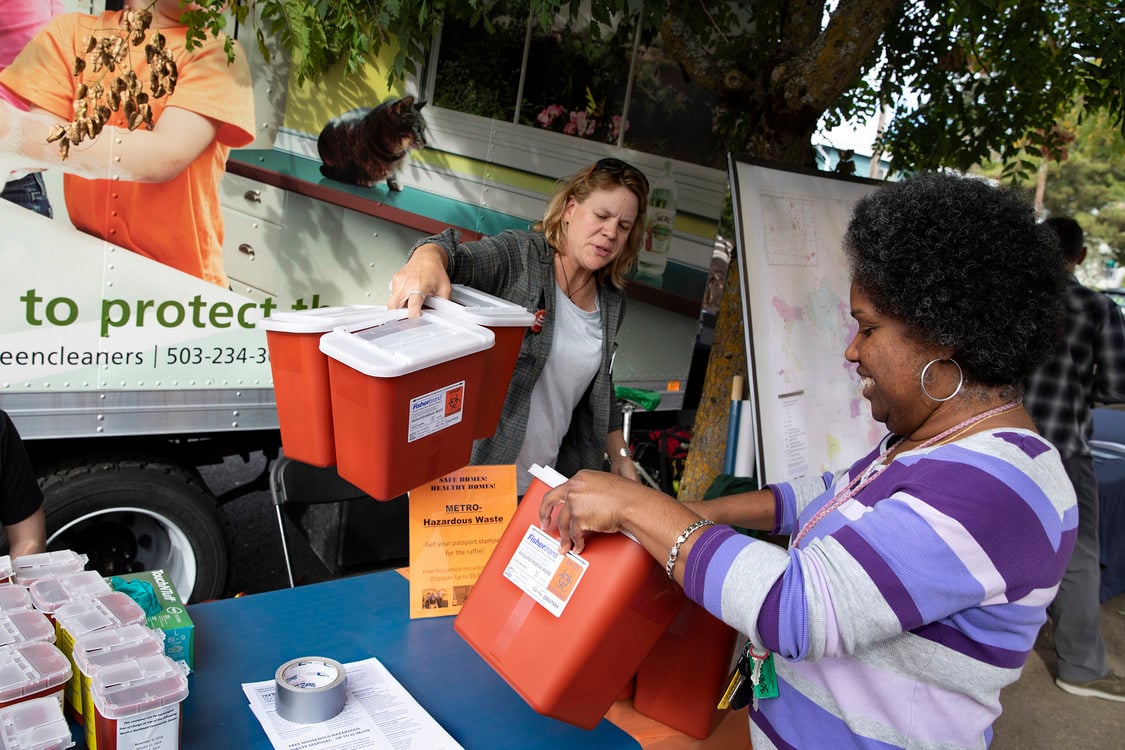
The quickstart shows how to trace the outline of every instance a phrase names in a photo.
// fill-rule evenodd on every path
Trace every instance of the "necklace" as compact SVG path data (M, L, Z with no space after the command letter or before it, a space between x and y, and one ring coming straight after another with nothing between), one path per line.
M559 264L563 274L567 297L573 302L574 300L573 296L584 289L592 280L595 276L591 273L587 278L582 284L572 292L570 286L569 276L566 271L565 266L562 260L562 256L559 256Z
M897 448L897 443L883 451L867 469L859 473L824 506L813 515L800 530L790 546L795 548L813 527L829 514L857 495L881 472L875 469ZM917 450L944 445L956 439L975 426L993 417L1018 408L1022 404L1022 399L1017 399L973 416L937 435L928 439L912 450Z

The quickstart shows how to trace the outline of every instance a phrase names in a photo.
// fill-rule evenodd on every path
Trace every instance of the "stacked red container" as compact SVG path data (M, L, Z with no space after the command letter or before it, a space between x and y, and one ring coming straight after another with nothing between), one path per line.
M389 317L385 307L353 305L276 313L258 323L266 332L283 448L287 457L315 466L326 467L337 463L332 420L328 357L318 349L321 336L337 327Z
M469 394L478 401L476 438L491 437L496 430L506 397L509 384L527 329L535 323L535 315L518 305L470 287L453 284L449 300L437 297L427 297L424 305L441 315L449 316L488 328L495 335L495 344L489 351L486 367L488 378L482 382L479 394Z
M663 636L637 669L633 706L640 713L696 738L703 739L710 735L726 712L716 708L729 681L737 639L737 632L694 602L685 598L682 608Z

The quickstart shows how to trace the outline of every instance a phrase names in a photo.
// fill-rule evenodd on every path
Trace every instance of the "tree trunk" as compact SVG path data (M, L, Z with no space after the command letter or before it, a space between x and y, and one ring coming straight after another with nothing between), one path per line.
M681 501L701 500L717 475L723 473L732 381L735 376L741 376L746 381L747 363L740 283L739 260L736 252L732 256L729 264L700 402L692 428L691 447L688 453L678 495Z

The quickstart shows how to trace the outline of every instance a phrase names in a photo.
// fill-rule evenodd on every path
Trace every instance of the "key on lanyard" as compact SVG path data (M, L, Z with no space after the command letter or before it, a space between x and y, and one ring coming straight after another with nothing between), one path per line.
M745 682L750 669L749 660L745 653L740 657L732 674L728 685L717 706L718 710L724 710L731 707L731 702L733 697L739 690Z
M775 697L779 694L771 651L765 649L762 654L755 651L752 643L748 641L738 660L727 688L717 706L719 710L729 708L738 710L752 703L755 711L758 707L758 699Z
M753 710L757 711L759 698L774 698L778 696L778 687L772 652L765 648L761 654L754 651L752 644L747 643L747 652L752 661L751 676Z

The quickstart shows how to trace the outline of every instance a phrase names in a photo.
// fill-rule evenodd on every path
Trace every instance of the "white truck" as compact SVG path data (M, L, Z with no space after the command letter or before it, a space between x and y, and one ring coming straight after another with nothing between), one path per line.
M101 572L165 568L184 600L198 601L223 595L227 576L229 531L220 503L264 486L264 478L215 498L197 468L257 452L276 457L280 442L266 337L254 322L274 311L343 304L384 304L389 282L416 238L456 225L469 235L528 225L542 209L542 194L433 164L411 164L401 194L332 184L319 176L316 159L274 146L284 120L286 72L278 60L266 65L248 43L261 134L251 148L233 154L223 186L225 228L224 259L233 285L228 291L77 231L68 223L57 175L48 174L56 216L54 221L0 201L0 258L5 269L0 287L0 407L9 412L26 442L45 494L49 547L81 550ZM662 392L662 409L678 409L691 362L711 248L709 238L682 234L674 241L700 262L669 263L665 289L637 286L625 324L615 373L618 383ZM492 123L487 156L466 140L464 125L446 123L439 110L430 116L431 151L444 148L478 164L501 164L513 150L496 149L496 128L515 132L515 126ZM533 149L539 174L556 176L601 155L579 139L573 148ZM692 202L718 213L726 175L686 165L701 187L684 190L689 212ZM664 161L659 156L638 154L646 171L656 175Z
M222 596L227 575L228 529L218 501L201 478L197 467L260 451L275 457L280 443L267 344L255 321L275 311L339 304L383 302L391 274L401 265L412 242L427 231L229 173L224 184L228 202L227 219L228 268L234 289L228 291L78 231L63 220L51 220L7 202L0 202L0 255L7 270L0 280L0 407L9 412L23 436L45 492L49 547L80 550L105 574L140 569L167 569L183 598L194 601ZM622 384L657 389L686 379L696 320L636 301L617 375ZM621 376L630 358L657 377ZM258 483L226 494L225 500L263 485ZM675 392L666 394L665 408L676 408ZM679 349L667 344L678 329ZM661 370L660 359L670 360L671 369Z

